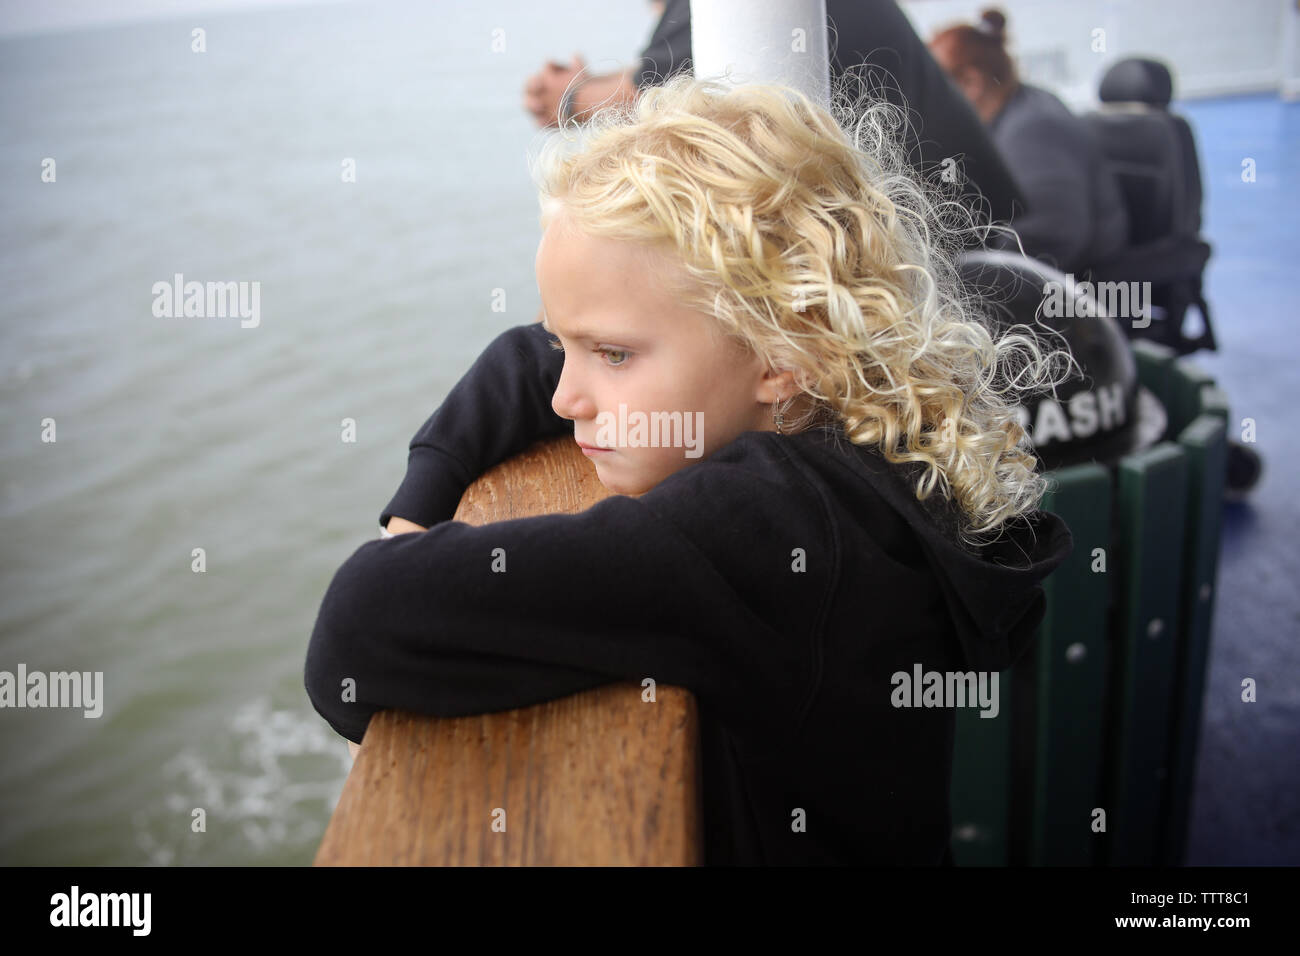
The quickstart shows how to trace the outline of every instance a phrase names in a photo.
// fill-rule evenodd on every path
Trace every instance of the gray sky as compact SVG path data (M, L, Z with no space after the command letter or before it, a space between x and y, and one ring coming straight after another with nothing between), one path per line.
M321 2L346 2L346 0L0 0L0 35L61 31L89 25L151 19L173 19L183 15L300 5Z

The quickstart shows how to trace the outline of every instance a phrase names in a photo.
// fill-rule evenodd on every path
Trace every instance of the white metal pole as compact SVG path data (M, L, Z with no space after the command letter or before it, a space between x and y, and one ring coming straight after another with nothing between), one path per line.
M695 77L742 83L751 82L775 83L799 89L820 105L829 105L830 85L825 0L690 0L692 56Z

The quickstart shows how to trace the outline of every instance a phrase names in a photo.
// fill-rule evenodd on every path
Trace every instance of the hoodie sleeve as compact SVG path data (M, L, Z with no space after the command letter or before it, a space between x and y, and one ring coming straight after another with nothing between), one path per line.
M489 468L523 450L542 438L573 434L571 421L556 415L550 403L563 368L563 353L549 345L551 337L538 322L510 328L495 338L417 432L409 446L407 470L400 487L378 518L381 529L394 514L428 528L452 518L468 486Z
M936 175L948 158L959 160L962 203L976 210L987 203L987 213L995 222L1007 219L1026 202L995 143L968 100L942 70L897 0L827 0L826 8L831 27L831 53L833 75L864 71L873 95L886 99L904 111L909 121L901 132L911 163L927 174Z
M664 10L646 46L641 53L639 70L636 76L636 82L639 88L654 85L673 74L690 66L691 49L691 36L689 0L667 0Z
M307 652L304 683L315 710L343 737L360 743L373 713L392 707L445 718L525 707L612 682L652 680L689 689L740 735L772 745L793 734L813 675L806 641L786 637L753 607L709 555L682 532L683 525L652 510L646 499L656 496L660 506L687 508L690 501L670 479L640 498L613 496L578 514L537 516L477 526L447 520L422 533L366 541L337 571L323 598Z

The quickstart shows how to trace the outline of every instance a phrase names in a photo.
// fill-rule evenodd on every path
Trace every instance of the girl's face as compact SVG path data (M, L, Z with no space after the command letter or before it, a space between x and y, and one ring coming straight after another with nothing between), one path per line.
M680 469L713 453L747 430L774 430L771 403L793 393L791 374L767 371L756 356L723 339L710 316L677 303L655 277L675 270L684 277L682 267L641 245L582 234L560 213L545 231L535 261L546 327L565 349L563 372L551 403L557 415L574 421L575 441L604 450L588 452L602 484L617 494L639 495Z

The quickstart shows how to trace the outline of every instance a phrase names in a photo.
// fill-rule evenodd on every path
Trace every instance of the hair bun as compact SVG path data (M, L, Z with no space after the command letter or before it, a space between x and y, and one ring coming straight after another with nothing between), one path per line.
M978 28L982 32L1001 43L1005 41L1007 17L998 9L990 8L981 12L981 21Z

